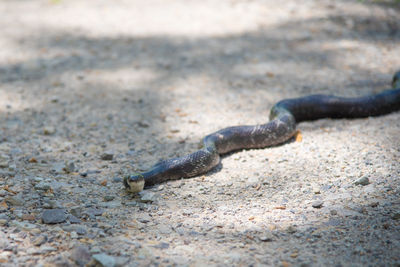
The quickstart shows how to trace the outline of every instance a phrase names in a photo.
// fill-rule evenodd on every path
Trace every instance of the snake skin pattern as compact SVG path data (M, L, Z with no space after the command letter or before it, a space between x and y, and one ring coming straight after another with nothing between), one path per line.
M219 164L221 155L234 151L242 149L264 148L284 143L296 133L296 124L303 121L317 120L323 118L359 118L383 115L400 110L400 71L394 75L391 89L372 95L354 98L349 98L326 95L313 95L297 98L283 100L274 105L270 114L270 123L252 126L239 126L229 127L208 135L203 140L203 145L201 149L191 154L159 162L146 172L125 177L124 184L127 189L132 192L138 192L149 186L171 180L196 176L207 172Z

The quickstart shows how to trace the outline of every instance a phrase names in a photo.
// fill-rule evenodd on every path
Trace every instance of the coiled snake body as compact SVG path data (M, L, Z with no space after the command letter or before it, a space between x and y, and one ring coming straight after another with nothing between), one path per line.
M313 95L297 98L283 100L274 105L270 113L270 121L265 124L250 126L239 126L229 127L208 135L203 140L203 146L200 150L188 155L159 162L146 172L125 177L124 184L127 189L132 192L139 192L145 187L171 180L187 177L193 177L213 169L220 161L220 155L240 149L263 148L280 144L291 138L296 133L296 123L324 118L360 118L387 114L400 109L400 71L394 75L391 89L372 95L354 98L349 98L326 95Z

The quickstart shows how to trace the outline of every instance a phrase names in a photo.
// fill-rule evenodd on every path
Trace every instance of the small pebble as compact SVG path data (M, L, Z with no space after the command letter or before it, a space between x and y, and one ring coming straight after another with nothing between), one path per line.
M63 209L48 209L50 210L45 210L42 215L42 222L46 224L55 224L65 222L67 218L67 214L65 210Z
M80 218L82 215L83 208L79 206L75 206L70 208L70 213L78 218Z
M124 180L120 177L114 177L112 180L113 183L120 183Z
M46 253L50 252L57 251L57 248L56 248L49 246L41 246L40 249L40 253Z
M91 259L91 255L89 250L87 246L79 245L75 247L74 248L70 254L70 258L79 266L85 266Z
M103 210L101 209L94 208L90 208L86 211L86 215L87 214L95 216L101 216L103 214Z
M115 196L111 195L106 195L103 197L104 201L108 201L106 202L114 200Z
M293 226L291 225L287 227L286 230L287 233L292 234L296 232L297 230L295 226Z
M21 222L14 220L9 222L10 226L12 226L16 227L21 230L30 231L34 229L37 229L38 227L37 225L26 222Z
M114 257L108 255L103 253L99 254L94 254L92 257L96 262L100 264L100 266L109 267L114 267L116 265L116 261Z
M114 154L113 152L107 151L108 152L104 152L101 156L100 158L103 160L105 160L109 161L113 160Z
M147 128L151 125L146 121L139 121L138 124L138 126L143 128Z
M51 187L49 183L45 181L41 181L43 182L40 182L34 186L34 189L40 191L46 191L51 189Z
M62 204L58 201L53 199L48 199L43 202L45 202L43 206L44 208L53 209L61 209L63 208Z
M170 226L162 224L161 224L158 229L161 234L166 234L164 235L171 234L172 231Z
M153 247L161 249L165 249L169 248L170 244L169 246L169 243L164 242L160 242L160 243L154 246Z
M77 224L81 223L81 220L75 216L71 214L69 214L68 217L68 221L72 224Z
M70 233L70 237L73 239L77 239L79 237L77 233L78 232L73 231Z
M0 189L0 197L4 197L8 195L8 191L4 190L5 189Z
M12 196L5 198L5 201L11 206L23 206L24 202L22 199L16 196Z
M56 131L55 127L51 126L45 126L43 129L43 134L46 135L53 135Z
M321 208L323 206L323 202L321 201L315 201L312 203L312 207L315 208Z
M41 235L39 236L32 241L32 243L36 246L40 246L45 243L46 243L48 238L47 237L46 235Z
M270 232L267 232L263 233L260 237L259 235L259 240L263 242L268 242L273 241L274 237L272 233Z
M355 185L361 185L365 186L369 184L370 184L369 178L367 177L363 177L359 179L354 182Z
M157 200L157 194L149 191L143 191L139 192L140 197L140 201L146 203L148 203L153 202Z

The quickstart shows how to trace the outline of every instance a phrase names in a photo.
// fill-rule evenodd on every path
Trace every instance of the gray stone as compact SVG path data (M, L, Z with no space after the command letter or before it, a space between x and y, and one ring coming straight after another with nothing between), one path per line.
M114 200L115 196L111 195L106 195L103 197L104 201L108 201L106 202Z
M78 266L85 266L91 259L91 255L87 246L80 245L76 247L71 251L70 256L71 260L75 262Z
M73 239L77 239L79 237L77 233L78 232L73 231L71 232L70 233L70 237Z
M286 230L287 233L292 234L296 232L297 230L295 226L291 225L287 227Z
M39 227L37 225L26 222L21 222L14 220L12 221L10 221L9 224L11 226L13 226L21 230L30 231Z
M69 214L68 217L68 221L72 224L77 224L81 223L81 220L73 215L71 214Z
M83 235L87 234L87 230L85 226L81 225L68 225L63 227L62 227L65 231L70 232L75 232L79 235Z
M0 197L4 197L8 195L8 191L4 190L5 189L0 189Z
M32 183L36 183L36 184L41 182L45 180L45 178L37 176L35 177L30 177Z
M153 248L165 249L169 248L170 244L169 246L169 243L164 242L160 242L160 243L152 247L155 247Z
M94 208L91 208L87 209L85 213L89 215L96 216L101 216L103 214L103 210L101 209Z
M43 202L45 202L43 206L44 208L55 209L62 209L63 207L61 203L55 200L51 199L47 199Z
M158 229L161 234L170 234L172 231L171 227L167 225L163 224L162 223L159 227L159 229Z
M268 232L263 233L259 236L259 240L263 242L269 242L274 240L274 236L273 235L271 232L267 231Z
M146 121L138 121L138 126L143 128L147 128L151 125Z
M82 215L83 208L79 206L75 206L70 208L70 213L78 218L80 218Z
M101 248L96 246L95 246L91 248L90 251L90 252L94 254L98 254L101 253Z
M118 267L121 266L121 267L126 266L127 262L128 264L129 258L130 257L115 257L116 263L115 265Z
M5 197L5 201L11 206L23 206L24 202L22 199L17 196L10 196L6 198Z
M102 266L107 267L112 267L116 266L116 262L115 258L106 254L102 253L100 254L95 254L92 256L94 260Z
M46 235L41 235L37 237L31 242L36 246L40 246L45 243L46 243L48 239Z
M146 203L155 202L157 199L157 194L153 192L147 191L142 191L140 192L139 193L140 197L140 201L144 203Z
M99 205L98 203L99 207L110 209L114 209L117 208L122 207L122 205L120 201L116 200L114 201L99 203Z
M57 248L56 248L49 246L41 246L40 249L39 253L42 254L50 252L57 251Z
M124 180L120 177L114 177L112 180L113 183L119 183L123 181Z
M369 184L370 184L369 178L367 177L363 177L359 179L354 182L355 185L361 185L365 186Z
M63 209L48 209L50 210L45 210L42 214L42 222L46 224L55 224L65 222L67 218L67 214L65 210Z
M51 189L51 187L50 183L49 183L45 181L40 181L42 182L37 183L34 187L35 190L42 191L46 191L50 189Z
M110 151L107 151L103 153L100 158L103 160L105 160L109 161L113 160L114 154L114 153Z
M315 201L312 203L312 207L315 208L321 208L323 205L323 201L318 200L316 201Z

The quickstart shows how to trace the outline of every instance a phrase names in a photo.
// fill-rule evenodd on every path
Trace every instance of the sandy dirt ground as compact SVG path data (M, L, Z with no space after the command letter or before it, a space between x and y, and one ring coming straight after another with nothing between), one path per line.
M145 170L160 160L193 152L204 135L228 126L265 123L272 105L281 99L319 93L347 96L360 96L388 89L394 72L400 69L400 6L391 2L307 0L303 1L233 0L154 0L150 1L2 0L0 7L0 266L368 266L399 266L400 259L400 112L379 117L353 120L321 120L298 124L303 139L267 149L241 151L225 156L216 170L199 177L168 182L133 195L123 189L122 179L125 174Z

